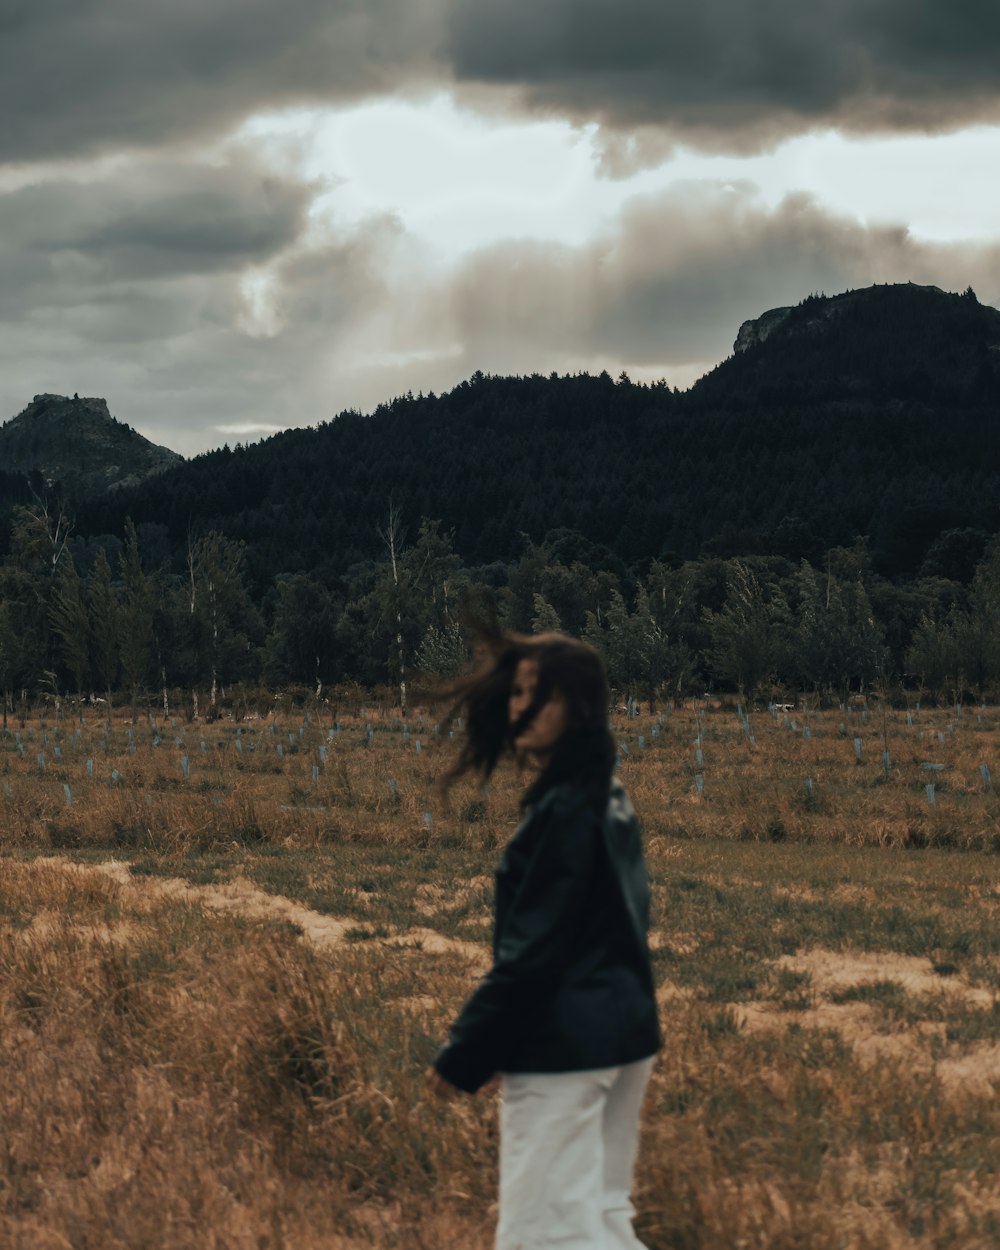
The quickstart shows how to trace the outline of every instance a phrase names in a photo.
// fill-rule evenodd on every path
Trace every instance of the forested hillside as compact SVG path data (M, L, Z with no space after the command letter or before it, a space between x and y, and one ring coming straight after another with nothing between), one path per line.
M398 669L395 619L403 617L403 661L409 668L445 672L460 661L459 602L489 591L507 621L524 629L555 623L593 638L607 651L617 685L654 692L719 685L753 691L775 682L837 692L888 679L979 696L1000 681L1000 572L995 537L1000 529L1000 313L965 295L906 285L811 298L742 327L736 353L686 393L600 376L498 378L478 374L446 395L403 396L367 416L348 411L319 426L196 457L130 490L73 501L50 489L15 516L0 586L0 674L5 690L36 688L44 673L63 688L231 686L234 682L384 682ZM31 498L23 479L2 480L9 506ZM117 657L97 655L112 638ZM61 514L73 524L66 546ZM393 575L389 539L399 558Z
M442 522L463 561L473 566L518 558L526 535L537 542L552 530L571 528L638 570L655 558L673 563L706 555L769 554L809 558L864 534L877 569L889 577L915 574L933 541L948 529L1000 529L1000 313L966 297L906 285L805 300L767 340L731 357L687 393L602 376L500 378L477 375L444 396L401 397L366 417L349 411L316 428L291 431L255 445L211 452L137 490L82 511L79 524L89 533L120 533L125 516L165 525L176 548L192 526L217 529L248 544L253 577L261 590L284 572L310 570L333 576L379 552L377 529L391 498L412 533L425 516Z

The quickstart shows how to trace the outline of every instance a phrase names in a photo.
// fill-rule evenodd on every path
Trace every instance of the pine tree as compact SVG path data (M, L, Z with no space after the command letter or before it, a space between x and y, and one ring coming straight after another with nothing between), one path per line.
M153 652L153 620L154 602L152 585L142 567L135 525L127 519L125 543L120 563L121 578L120 619L120 649L122 673L130 698L133 720L137 717L137 708L140 691L146 687L150 675Z

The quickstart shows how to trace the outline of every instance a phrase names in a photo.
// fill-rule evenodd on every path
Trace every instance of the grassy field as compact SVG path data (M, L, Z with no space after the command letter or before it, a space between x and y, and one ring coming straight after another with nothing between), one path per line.
M454 745L428 714L404 726L386 710L345 705L337 711L202 726L176 721L32 721L0 738L0 1244L25 1250L219 1247L228 1250L349 1250L366 1246L484 1250L492 1243L496 1107L489 1096L445 1108L424 1098L423 1071L451 1017L486 964L493 864L515 821L519 779L509 770L484 795L465 787L443 805L434 786ZM654 953L666 1046L650 1087L638 1181L638 1231L652 1250L880 1250L887 1247L994 1247L1000 1240L1000 858L1000 802L988 777L1000 767L997 709L751 713L702 704L618 721L622 776L644 821L654 893Z

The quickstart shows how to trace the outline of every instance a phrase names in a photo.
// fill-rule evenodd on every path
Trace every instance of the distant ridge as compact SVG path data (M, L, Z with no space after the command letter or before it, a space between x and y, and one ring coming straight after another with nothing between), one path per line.
M69 495L81 498L137 486L146 478L182 463L184 458L170 449L154 444L111 415L104 398L38 394L24 410L0 428L0 465L6 473L39 474L48 486L58 482Z

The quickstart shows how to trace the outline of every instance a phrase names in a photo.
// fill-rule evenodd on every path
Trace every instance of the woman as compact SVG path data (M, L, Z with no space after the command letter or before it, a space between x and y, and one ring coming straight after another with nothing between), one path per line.
M441 1098L501 1084L500 1197L496 1250L536 1250L557 1245L578 1250L635 1250L641 1246L632 1229L631 1187L642 1099L660 1040L647 941L649 893L638 824L622 786L612 778L616 751L608 723L608 687L603 661L592 647L556 632L530 637L494 633L487 642L488 662L458 689L456 711L465 715L462 753L445 784L470 771L488 778L508 748L535 774L522 800L523 820L503 852L496 878L494 963L459 1015L427 1078Z

